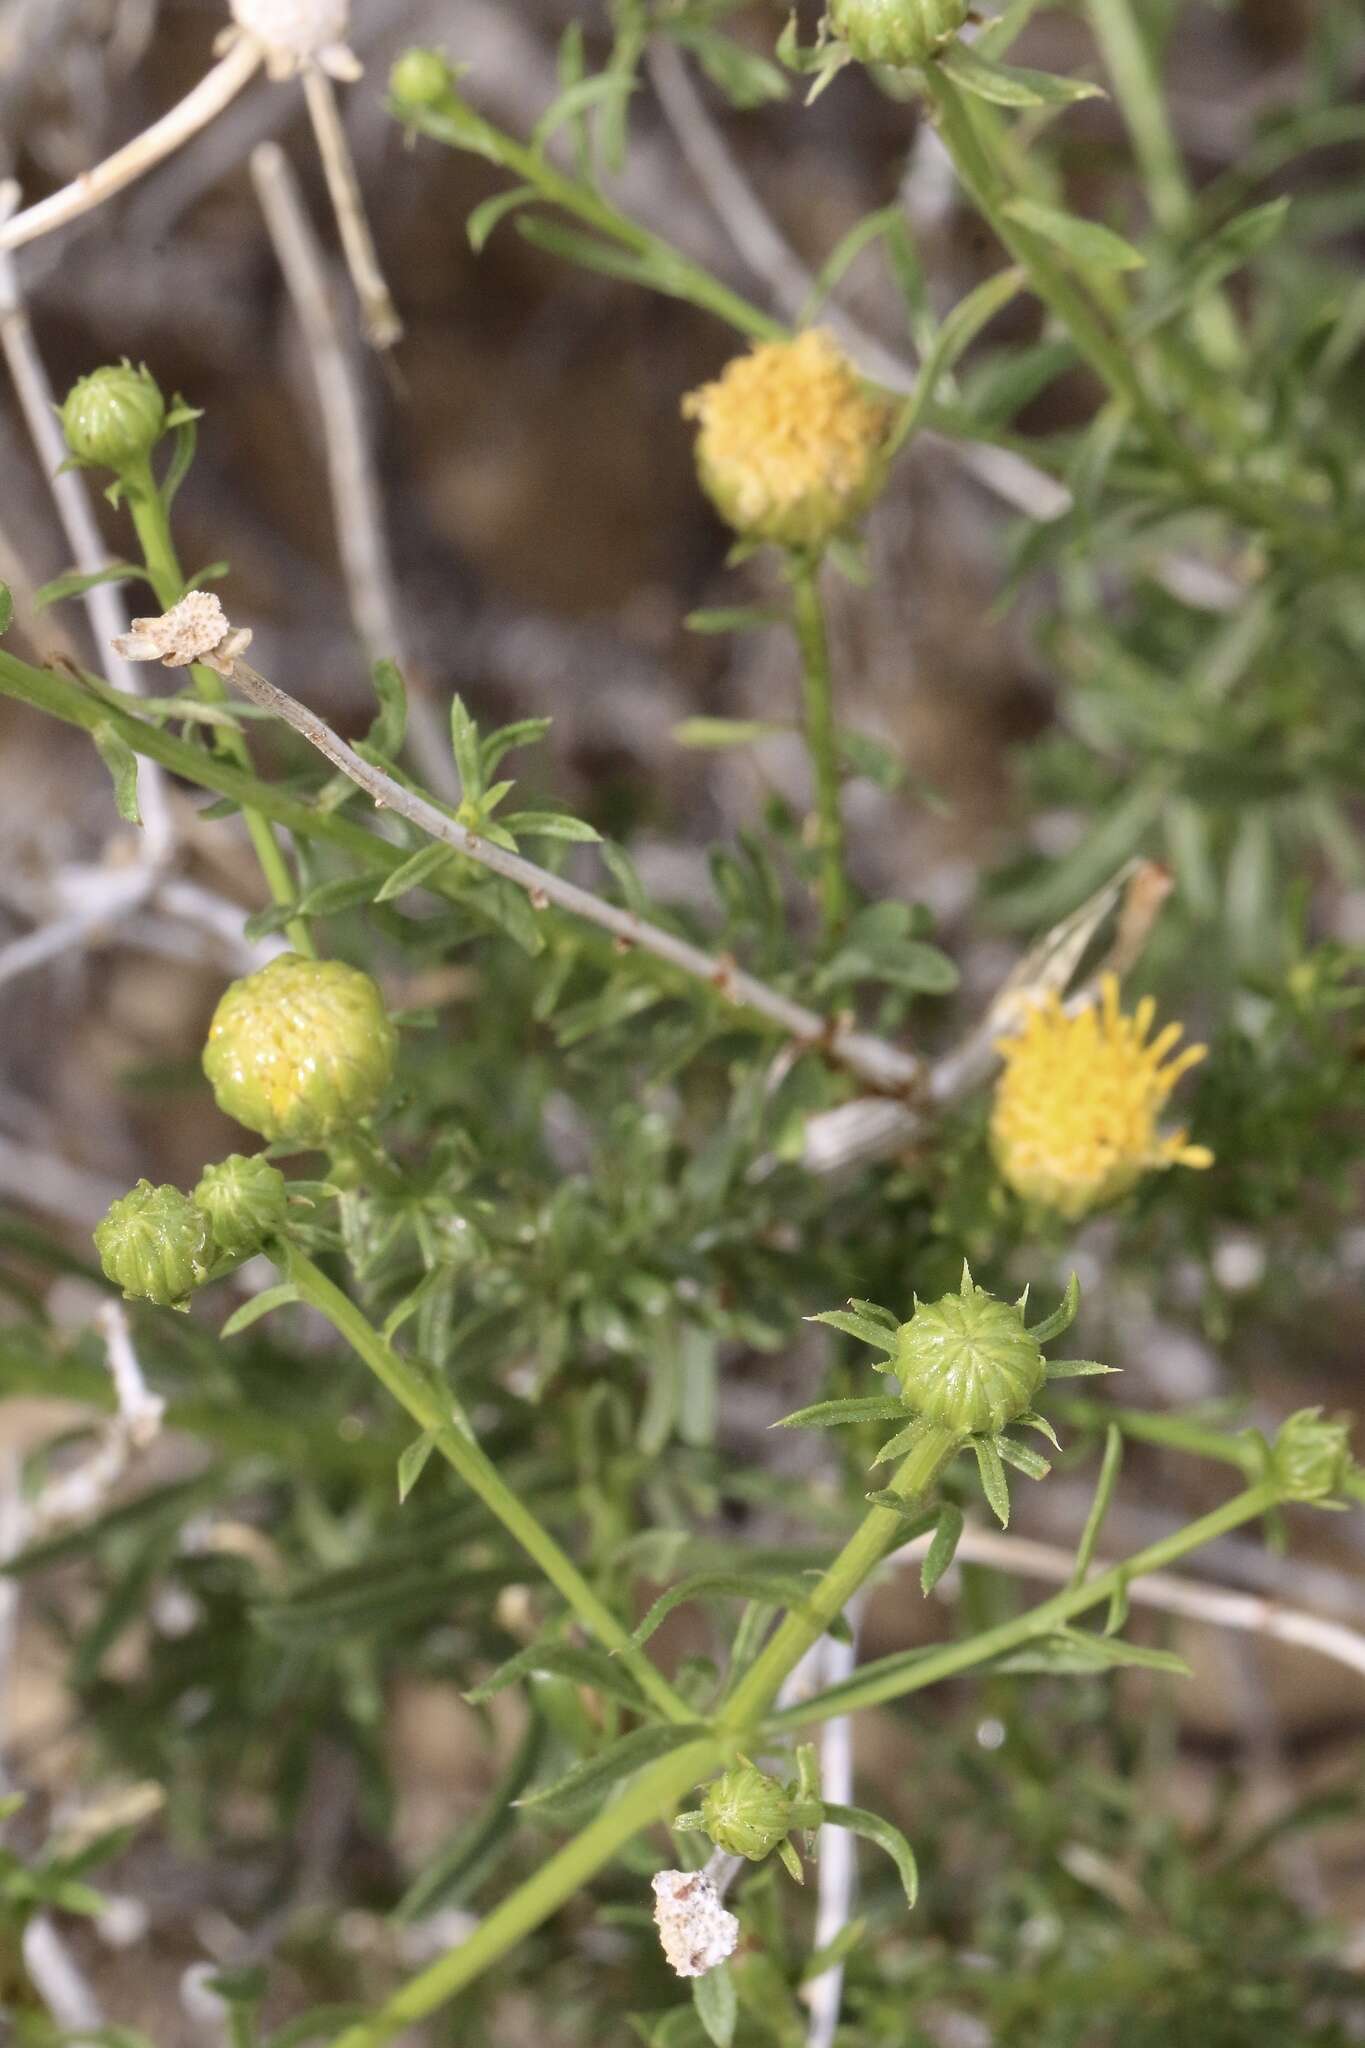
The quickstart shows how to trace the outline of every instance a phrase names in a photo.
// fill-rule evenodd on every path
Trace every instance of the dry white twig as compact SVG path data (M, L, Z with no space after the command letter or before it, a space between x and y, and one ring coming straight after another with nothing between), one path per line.
M367 337L377 350L390 348L402 337L403 325L380 267L364 207L358 177L330 78L312 65L303 71L304 93L349 268L360 304Z
M97 1447L83 1462L45 1484L31 1511L31 1527L39 1533L68 1524L87 1521L99 1511L135 1456L145 1450L160 1432L165 1410L164 1400L148 1391L131 1337L126 1312L118 1301L108 1301L94 1318L106 1344L106 1361L115 1392L116 1410L103 1429Z
M817 1903L813 1945L815 1951L827 1950L848 1923L856 1890L857 1860L855 1839L846 1829L825 1825L820 1830L817 1848ZM822 1725L819 1741L821 1797L837 1804L852 1805L854 1796L853 1716L834 1715ZM837 1962L809 1982L805 1992L810 2014L806 2048L831 2048L839 2023L844 1973L843 1962ZM827 1635L820 1640L819 1687L832 1686L851 1676L856 1666L858 1626L863 1602L861 1594L844 1610L850 1636L846 1642Z
M1157 1573L1133 1579L1126 1588L1130 1601L1208 1624L1251 1633L1314 1651L1365 1676L1365 1635L1338 1622L1259 1595L1245 1593L1185 1575ZM965 1561L993 1566L1019 1576L1064 1584L1070 1580L1076 1560L1065 1548L970 1526L961 1535L956 1556ZM923 1558L932 1537L926 1535L894 1552L894 1562L909 1565ZM1113 1565L1097 1559L1092 1568L1097 1575L1112 1569Z
M459 786L446 733L424 691L413 684L359 385L348 354L321 250L305 210L287 157L276 143L262 143L252 152L251 171L265 221L306 345L320 415L336 535L354 626L370 663L393 659L410 682L409 715L414 756L425 778L440 796L458 800Z
M262 50L258 43L243 35L180 102L122 148L59 191L12 217L0 230L0 250L14 250L65 225L108 200L180 148L221 113L243 89L261 66Z
M83 574L93 574L107 566L109 558L92 511L84 479L78 472L64 469L67 452L56 414L55 396L29 323L12 260L0 247L0 343L38 461L48 483L75 567ZM85 607L105 678L116 687L135 692L140 688L135 673L109 650L125 619L119 600L110 584L98 584L84 594ZM166 779L157 764L142 760L138 770L138 792L145 833L144 851L148 860L159 860L167 853L172 835ZM4 214L18 188L10 184L0 188L0 214Z
M281 718L369 795L377 808L390 809L424 833L522 888L537 907L552 904L612 934L629 947L637 946L716 989L725 998L762 1016L803 1044L820 1050L869 1086L893 1093L911 1091L922 1076L922 1064L915 1056L835 1018L827 1018L786 997L740 969L730 957L709 954L672 933L606 901L562 877L480 837L358 755L321 718L239 659L233 665L231 679L246 696Z

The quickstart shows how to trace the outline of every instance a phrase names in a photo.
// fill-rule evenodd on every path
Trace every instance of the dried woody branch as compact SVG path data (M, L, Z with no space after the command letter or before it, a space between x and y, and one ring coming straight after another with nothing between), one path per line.
M636 946L716 989L724 998L767 1019L801 1044L822 1051L872 1089L897 1096L912 1092L923 1080L924 1064L914 1055L791 1000L740 969L730 956L712 954L513 852L490 843L358 755L325 721L249 666L239 654L223 665L230 679L250 699L282 719L368 795L378 808L391 810L431 837L525 890L536 908L551 904L606 931L628 947Z

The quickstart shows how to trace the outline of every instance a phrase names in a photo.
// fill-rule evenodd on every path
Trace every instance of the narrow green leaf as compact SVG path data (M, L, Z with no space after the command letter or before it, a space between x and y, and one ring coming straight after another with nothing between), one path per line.
M939 1582L953 1561L964 1527L964 1518L960 1509L952 1502L945 1502L940 1509L933 1539L922 1563L921 1584L924 1595L928 1596Z
M285 1282L264 1290L229 1316L220 1329L220 1338L226 1339L238 1334L275 1309L296 1302L299 1298L297 1288L291 1283Z
M1010 1673L1042 1673L1085 1676L1123 1668L1144 1669L1188 1678L1190 1666L1176 1654L1064 1627L1038 1642L1005 1657L992 1667L995 1671Z
M516 212L522 205L536 197L537 187L527 184L523 184L492 196L475 207L467 217L466 230L469 242L475 253L481 254L493 232L503 219Z
M1132 244L1106 226L1020 196L1006 202L1003 209L1006 216L1058 247L1080 266L1110 271L1122 271L1145 267L1146 259Z
M1077 1274L1073 1270L1068 1279L1062 1300L1055 1311L1031 1329L1030 1333L1039 1345L1045 1345L1066 1330L1075 1319L1080 1303L1080 1288Z
M789 1573L769 1572L754 1569L747 1571L705 1570L691 1575L665 1591L651 1606L633 1632L631 1640L636 1647L642 1647L675 1608L704 1596L722 1596L762 1600L771 1605L780 1604L797 1609L801 1607L810 1589L807 1582Z
M549 838L575 843L600 843L600 834L589 824L567 813L528 811L506 815L500 821L504 829L514 835Z
M489 733L481 743L482 768L485 779L492 777L506 754L524 746L535 745L544 739L552 729L553 721L549 716L534 716L512 722Z
M1118 1374L1123 1370L1094 1360L1063 1360L1048 1362L1047 1377L1049 1382L1059 1379Z
M430 1431L423 1433L405 1448L398 1460L397 1473L398 1497L401 1504L405 1502L421 1475L435 1446L435 1438Z
M464 798L476 802L483 794L485 785L479 739L477 728L460 695L456 693L451 699L450 720L452 747Z
M874 1467L889 1460L907 1454L924 1434L925 1424L921 1417L916 1417L883 1444L872 1462ZM900 1412L904 1414L903 1403Z
M13 612L13 599L11 589L6 585L0 582L0 638L7 632L12 622Z
M1002 1434L995 1439L995 1445L1003 1461L1013 1466L1034 1480L1041 1480L1050 1474L1051 1466L1047 1460L1027 1446L1018 1443Z
M579 1763L553 1783L529 1793L518 1802L521 1807L552 1818L564 1818L586 1805L597 1806L607 1792L624 1778L682 1746L703 1738L710 1732L703 1723L645 1725L616 1740L597 1755Z
M974 288L949 312L924 358L914 388L896 420L890 439L892 450L900 448L913 433L932 400L939 379L952 366L991 319L1018 293L1025 281L1023 270L1012 266Z
M373 899L377 904L390 901L427 882L445 863L453 858L452 850L441 842L429 842L388 874L374 894Z
M589 1687L633 1709L639 1710L645 1705L640 1690L619 1660L591 1645L575 1645L554 1637L532 1644L504 1662L488 1677L463 1695L470 1704L480 1704L527 1678L544 1675L566 1678L574 1684Z
M795 729L790 724L759 720L742 720L700 716L684 720L673 728L670 736L678 745L698 750L720 750L737 748L754 744L764 739L789 733Z
M913 1910L917 1901L919 1881L916 1859L909 1842L901 1830L880 1816L860 1809L825 1801L823 1811L825 1823L844 1828L883 1849L894 1862L901 1880L909 1909Z
M1121 1469L1124 1447L1123 1435L1117 1424L1111 1423L1107 1426L1103 1456L1095 1492L1078 1547L1070 1583L1077 1586L1084 1581L1092 1563L1100 1532L1114 1493Z
M531 244L585 269L660 291L671 292L675 283L659 262L629 251L607 240L569 228L558 222L523 213L516 220L517 231Z
M991 1439L978 1437L971 1440L976 1457L983 1490L990 1505L1002 1527L1008 1525L1010 1510L1008 1484L1000 1454Z
M42 585L34 595L34 608L41 611L62 600L83 594L101 585L122 583L131 580L146 580L146 571L136 565L121 561L114 561L93 572L68 571ZM8 614L0 631L8 625Z
M786 623L785 616L781 612L751 607L699 608L687 614L683 622L688 631L708 635L749 631Z
M934 61L959 88L992 104L1009 107L1059 106L1106 95L1096 84L1027 68L1003 65L984 56L956 38L946 45Z
M896 1334L894 1330L868 1316L851 1311L834 1310L807 1317L806 1321L824 1324L851 1336L888 1356L894 1355L896 1348Z
M119 814L125 821L135 825L142 824L138 801L138 763L136 755L111 722L101 720L92 730L92 740L112 779L116 806Z
M738 2016L738 2000L733 1978L728 1963L721 1964L692 1979L692 1993L695 2010L709 2041L717 2048L731 2048Z
M811 1405L791 1414L770 1426L777 1428L828 1428L868 1421L886 1421L900 1419L906 1412L904 1404L899 1398L871 1396L831 1400Z

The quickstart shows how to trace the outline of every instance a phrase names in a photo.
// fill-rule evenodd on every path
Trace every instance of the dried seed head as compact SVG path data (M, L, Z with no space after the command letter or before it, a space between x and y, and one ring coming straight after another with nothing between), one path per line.
M166 410L163 395L145 366L135 369L126 359L121 365L106 365L80 379L71 389L61 409L61 427L72 458L79 464L121 471L146 458L165 430Z
M226 676L230 674L234 660L252 643L251 630L231 628L217 595L203 591L192 592L160 617L134 619L129 633L114 637L115 650L131 661L159 660L169 668L200 663Z
M349 0L231 0L231 13L238 26L263 46L267 69L273 78L284 78L312 64L342 80L358 78L362 69L346 41L349 24Z
M127 1194L114 1202L92 1235L106 1276L121 1288L126 1299L147 1299L161 1306L184 1308L191 1293L205 1278L214 1257L207 1218L186 1195L171 1185L155 1186L144 1178Z
M991 1117L991 1142L1002 1177L1017 1193L1074 1220L1129 1191L1148 1172L1180 1164L1195 1168L1210 1167L1213 1155L1203 1146L1189 1144L1184 1129L1162 1135L1157 1120L1182 1074L1205 1057L1206 1047L1195 1045L1174 1054L1183 1027L1172 1023L1147 1043L1155 1015L1153 999L1145 997L1131 1017L1120 1012L1117 978L1105 975L1099 1003L1068 1016L1055 992L1031 1008L1019 1033L998 1043L1003 1065Z
M212 1019L202 1062L220 1109L269 1140L317 1146L373 1112L391 1079L397 1039L377 984L363 972L339 961L317 961L286 953L227 988Z
M262 1156L233 1155L206 1168L191 1198L207 1218L213 1238L224 1255L233 1258L249 1258L282 1229L287 1213L287 1184L282 1173Z
M667 1870L657 1873L652 1881L656 1902L654 1915L666 1959L679 1977L699 1977L732 1956L738 1943L739 1921L724 1908L714 1882L703 1873Z
M912 1318L898 1329L894 1367L907 1407L934 1423L964 1434L997 1433L1030 1409L1045 1379L1046 1367L1041 1345L1024 1326L1022 1308L1002 1301L973 1284L965 1264L961 1288L930 1304L917 1304Z
M872 65L911 67L924 65L962 28L969 14L969 0L830 0L828 14L830 29L857 61Z
M801 549L819 549L864 510L882 483L889 409L868 396L853 366L826 332L813 328L791 341L762 344L730 363L718 379L689 394L683 401L683 416L699 421L696 456L700 481L723 518L743 536Z

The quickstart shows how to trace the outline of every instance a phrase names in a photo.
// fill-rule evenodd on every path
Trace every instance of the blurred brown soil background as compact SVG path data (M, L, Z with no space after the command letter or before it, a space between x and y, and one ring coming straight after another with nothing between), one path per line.
M556 721L541 773L563 797L632 841L647 879L667 896L706 901L705 847L752 819L767 781L802 799L800 759L780 744L753 758L687 754L669 732L687 714L785 715L796 698L795 656L782 635L701 638L682 630L688 610L762 593L762 566L725 572L726 540L696 489L679 399L733 353L733 338L697 311L570 268L501 228L481 258L469 251L465 215L502 182L492 168L426 143L411 149L381 103L390 60L414 39L468 62L470 98L521 134L555 95L555 39L572 18L602 51L603 11L542 0L356 0L353 37L367 74L342 100L379 248L408 332L388 365L365 352L339 262L332 281L367 409L413 684L439 711L456 688L482 721L548 712ZM348 613L308 360L246 170L251 147L273 137L287 150L330 258L336 243L298 86L259 83L178 158L18 262L35 332L56 389L125 354L203 410L198 460L176 508L186 562L230 561L229 615L254 629L257 665L353 735L373 715L365 664ZM848 799L855 869L867 890L926 900L963 969L966 1004L997 983L1011 951L970 915L977 877L1018 833L1008 754L1052 719L1052 689L1029 638L1046 588L996 614L1007 509L937 442L905 462L870 525L873 592L833 591L842 716L889 741L946 800L935 808L855 782ZM0 990L0 1194L80 1236L133 1178L191 1180L226 1137L193 1073L206 1015L236 961L230 951L153 929L70 952ZM0 0L0 164L36 199L144 127L201 76L225 10L207 0ZM797 101L741 116L706 100L764 206L811 269L867 210L903 197L941 310L997 264L997 252L913 139L916 115L850 75L807 111ZM1191 1743L1171 1800L1193 1814L1207 1805L1218 1765L1250 1760L1248 1799L1267 1804L1336 1775L1360 1738L1361 1682L1321 1660L1183 1626L1176 1635L1197 1676L1181 1697ZM78 1943L111 2013L171 2046L213 2038L180 1995L180 1972L260 1913L276 1864L267 1842L255 1877L170 1848L152 1829L114 1874L133 1919ZM119 840L105 772L81 736L0 702L0 946L53 914L53 875ZM1260 107L1288 92L1309 26L1311 0L1185 7L1170 76L1176 125L1198 179L1234 160ZM493 1767L447 1690L415 1685L392 1706L400 1856L413 1867L486 1787ZM22 420L0 393L2 575L15 586L18 651L92 656L78 604L35 619L27 595L69 562ZM677 136L648 89L637 95L621 202L747 292L765 297L690 173ZM50 1634L27 1614L0 1735L24 1753L26 1781L60 1798L81 1762ZM1113 107L1095 101L1073 115L1078 200L1111 195L1129 160ZM1166 1526L1219 1483L1154 1456L1112 1541ZM1365 1927L1365 1843L1329 1834L1291 1879ZM183 822L185 871L255 908L259 884L239 832ZM892 349L903 340L900 306L874 253L849 272L839 303ZM1288 1389L1246 1361L1256 1394L1276 1410L1347 1395L1345 1354L1309 1363ZM1162 1356L1167 1401L1210 1391L1211 1356L1147 1321L1147 1357ZM1081 21L1054 13L1026 37L1021 60L1065 71L1095 61ZM860 1757L893 1814L907 1763L896 1723L869 1715ZM1335 1526L1311 1532L1346 1619L1365 1624L1353 1537ZM867 1654L905 1646L907 1625L940 1629L940 1613L886 1593L869 1613ZM1063 1541L1083 1510L1078 1486L1027 1503L1035 1532ZM1094 393L1082 375L1052 387L1027 424L1086 416ZM0 1405L0 1450L50 1436L57 1417ZM309 1813L322 1838L336 1797L324 1757ZM317 1841L320 1895L354 1842ZM754 8L747 29L768 49L782 11ZM129 1075L183 1073L184 1087L129 1088ZM509 2009L500 2040L531 2039L532 2020ZM1012 315L1019 340L1037 332L1031 301ZM78 1574L44 1596L79 1603ZM358 1945L381 1937L353 1912Z

